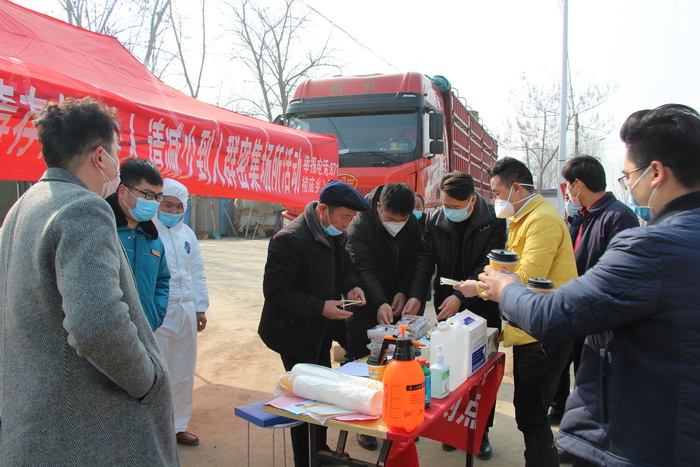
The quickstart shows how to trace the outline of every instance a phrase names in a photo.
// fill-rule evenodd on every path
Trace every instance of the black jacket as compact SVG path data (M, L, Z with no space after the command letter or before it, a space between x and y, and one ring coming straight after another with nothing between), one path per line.
M272 238L269 245L263 283L264 303L258 333L268 347L284 356L311 363L317 363L330 321L322 315L325 300L339 300L342 294L359 285L352 272L352 264L345 248L347 234L334 237L327 236L321 229L314 212L318 202L313 202L306 206L304 213Z
M579 215L574 217L570 230L573 243L575 248L579 230L583 224L580 243L574 253L579 275L583 275L586 271L596 264L615 235L625 229L639 226L638 218L630 208L615 198L613 194L609 192L595 204L588 209L583 208L579 210Z
M478 194L472 215L465 221L467 225L463 240L462 271L454 273L459 248L457 227L455 223L447 219L442 207L429 214L426 224L413 283L409 297L423 300L427 293L431 276L437 264L437 271L434 284L435 309L451 294L458 296L462 302L462 307L489 319L489 326L498 328L498 304L490 301L485 301L478 297L466 298L452 287L439 284L439 277L445 277L459 280L476 279L488 263L487 254L493 249L503 249L506 243L506 221L496 217L493 206L488 203Z
M383 188L381 184L365 197L371 207L370 211L358 213L349 226L347 248L354 264L354 270L367 299L367 306L360 309L367 308L375 315L380 306L385 303L391 304L395 295L400 292L408 295L415 267L421 236L418 220L410 214L407 224L393 238L383 225L377 214L377 205Z

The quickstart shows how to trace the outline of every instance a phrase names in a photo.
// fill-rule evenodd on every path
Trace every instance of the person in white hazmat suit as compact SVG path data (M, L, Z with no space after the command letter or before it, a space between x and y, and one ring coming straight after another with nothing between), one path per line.
M167 365L173 395L174 421L177 443L192 446L199 444L199 437L186 431L191 417L197 348L197 333L205 329L207 322L205 313L209 305L209 300L200 248L195 233L183 221L185 211L187 207L188 189L181 183L172 179L164 179L163 190L164 199L160 204L158 215L153 219L164 245L169 262L171 277L169 299L166 315L163 323L155 332L156 339Z

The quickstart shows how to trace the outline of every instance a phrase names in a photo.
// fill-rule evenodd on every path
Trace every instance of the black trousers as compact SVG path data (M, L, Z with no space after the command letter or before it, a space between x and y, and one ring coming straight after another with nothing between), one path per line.
M295 467L309 467L309 448L308 425L305 423L298 426L290 428L290 433L294 455ZM303 359L295 358L282 354L280 355L286 371L290 371L296 363L312 363L325 366L331 368L330 352L332 343L330 337L323 340L319 354L315 361L307 361L312 359ZM316 441L319 448L323 448L327 446L327 428L319 426L316 431L317 435Z
M517 427L523 433L525 444L525 467L544 467L559 466L558 456L552 431L547 419L548 410L554 396L562 371L568 360L571 352L571 345L552 346L536 342L528 344L513 346L514 364L513 370L514 376L514 403Z

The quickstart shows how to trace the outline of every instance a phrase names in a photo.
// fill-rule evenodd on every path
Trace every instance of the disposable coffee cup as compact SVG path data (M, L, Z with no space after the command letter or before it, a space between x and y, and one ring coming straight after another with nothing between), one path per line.
M548 294L554 292L554 283L548 279L542 278L529 278L526 287L536 293L544 294Z
M386 364L382 365L379 363L379 359L377 355L373 355L368 358L367 362L368 368L368 378L378 381L382 381L383 379L384 372L386 368Z
M489 266L493 269L499 271L504 268L512 273L516 272L519 260L518 254L512 251L503 249L493 249L487 256L489 262Z

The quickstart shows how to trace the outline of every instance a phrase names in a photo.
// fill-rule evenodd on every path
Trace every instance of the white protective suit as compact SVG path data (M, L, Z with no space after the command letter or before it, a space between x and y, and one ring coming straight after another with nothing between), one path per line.
M156 216L153 220L165 247L171 275L168 307L163 324L156 330L155 335L169 372L173 398L175 433L186 431L191 415L197 348L197 312L205 312L209 305L209 300L200 248L196 236L189 226L180 221L175 226L168 228ZM163 195L177 197L187 209L188 190L181 183L171 179L164 179Z

